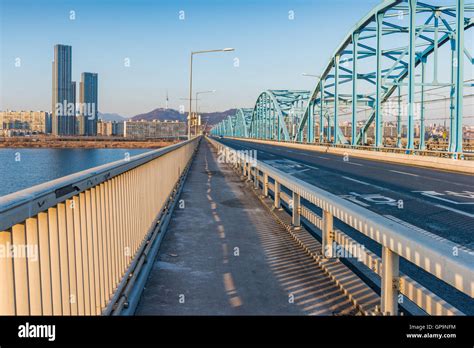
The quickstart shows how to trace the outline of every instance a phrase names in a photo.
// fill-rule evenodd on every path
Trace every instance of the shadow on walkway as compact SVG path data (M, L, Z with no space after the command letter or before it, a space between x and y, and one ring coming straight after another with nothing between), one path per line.
M218 163L215 151L207 141L203 140L187 178L180 200L177 205L137 310L136 315L315 315L354 314L354 308L348 300L288 234L286 230L274 220L248 186L225 164Z

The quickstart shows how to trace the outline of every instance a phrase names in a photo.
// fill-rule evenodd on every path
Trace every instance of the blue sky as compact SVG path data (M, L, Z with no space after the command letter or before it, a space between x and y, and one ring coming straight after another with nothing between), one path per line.
M1 44L0 109L51 110L51 63L53 59L53 46L58 43L73 45L73 79L79 81L81 72L86 71L99 73L99 110L130 116L164 106L166 90L169 94L170 107L177 108L187 101L179 99L188 96L189 52L193 50L235 47L235 52L196 56L194 67L194 91L216 89L216 93L202 96L200 111L219 111L234 107L251 107L262 89L313 89L315 81L311 78L300 76L303 72L319 74L338 44L353 25L377 4L380 0L243 0L239 1L219 0L170 1L160 0L0 0ZM21 58L21 66L15 67L16 58ZM130 67L123 66L126 58L130 59ZM75 20L70 20L70 11L75 11ZM180 11L184 11L185 20L179 20ZM294 11L294 20L289 20L289 11ZM234 67L236 57L240 66Z

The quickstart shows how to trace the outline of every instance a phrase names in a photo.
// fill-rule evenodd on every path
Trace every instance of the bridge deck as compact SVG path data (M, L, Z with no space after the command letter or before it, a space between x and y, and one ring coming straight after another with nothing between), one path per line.
M198 314L221 315L257 315L262 314L287 315L314 314L318 315L353 314L357 312L347 298L290 236L287 231L270 216L251 189L226 165L217 162L217 156L207 142L203 141L191 168L181 196L185 205L184 209L176 208L136 313L140 315L193 315Z

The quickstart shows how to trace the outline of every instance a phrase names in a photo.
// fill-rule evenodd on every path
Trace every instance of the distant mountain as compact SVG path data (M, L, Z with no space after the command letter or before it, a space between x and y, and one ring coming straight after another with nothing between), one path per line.
M178 111L173 109L158 108L149 112L137 115L132 117L131 120L137 121L142 120L146 120L148 121L155 120L166 121L164 120L173 121L185 121L187 113L182 114Z
M205 113L201 114L201 122L203 125L207 123L209 125L213 125L218 123L228 116L232 116L236 114L237 109L228 109L228 110L221 112L215 112Z
M128 117L123 116L115 113L100 113L99 111L99 119L101 119L105 121L113 121L122 122L128 120Z
M155 120L166 121L164 120L175 121L186 121L187 117L187 113L180 113L179 111L172 109L157 108L147 113L140 114L132 117L131 119L136 121L141 120L149 120L147 121ZM210 125L218 123L226 117L230 115L234 115L237 109L230 109L222 112L201 113L201 120L203 125L207 123Z

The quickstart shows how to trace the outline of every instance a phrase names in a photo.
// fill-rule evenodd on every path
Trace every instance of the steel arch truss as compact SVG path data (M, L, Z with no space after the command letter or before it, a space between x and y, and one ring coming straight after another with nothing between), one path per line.
M303 113L311 91L289 90L267 90L260 94L256 102L252 115L249 131L249 137L253 138L289 141L293 133L298 120L302 118Z
M248 128L242 128L243 120L236 118L234 129L240 128L239 136L255 138L327 143L348 143L340 127L341 115L350 115L350 132L346 134L353 146L367 143L369 129L373 134L373 146L384 147L384 124L391 117L396 121L396 146L413 150L416 144L422 151L425 147L425 87L445 88L449 90L449 152L463 153L463 90L465 86L473 87L472 81L466 81L465 66L472 71L474 60L471 52L466 49L464 41L465 31L474 26L474 4L465 4L463 0L386 0L371 11L355 25L335 51L322 73L313 91L267 90L259 96L252 112ZM216 126L213 131L228 136L233 128L225 122ZM415 122L418 122L418 144L415 143ZM449 53L443 56L440 52L444 45ZM362 112L366 113L364 120L358 115ZM406 142L402 142L403 133L406 133ZM446 63L447 69L441 66L440 62ZM448 77L441 76L446 69ZM402 117L407 124L402 126Z
M351 115L351 125L360 125L352 128L350 136L352 145L364 143L369 129L373 126L375 147L384 146L384 115L391 114L396 118L397 128L397 146L402 147L402 111L406 109L407 129L406 149L414 149L415 141L414 123L417 119L420 124L419 134L424 135L424 89L428 86L446 87L450 89L450 134L449 151L458 153L462 153L462 130L463 86L473 86L466 83L464 75L465 64L472 68L474 61L472 56L464 46L464 32L474 25L473 13L474 6L464 4L464 0L456 0L446 4L442 1L435 1L437 5L414 0L386 0L356 24L336 50L323 72L313 92L293 140L302 140L305 128L314 129L315 119L319 125L319 139L314 139L312 131L307 132L307 141L332 142L337 143L344 142L339 126L339 118L341 111ZM451 77L449 81L440 81L439 50L445 44L450 44L450 59L443 58L443 61L449 61L448 67ZM362 107L371 112L365 121L357 119ZM426 64L429 57L431 61L430 78L428 82ZM406 101L400 102L400 91L404 87L406 91ZM424 149L424 136L420 136L418 144L420 149ZM415 100L415 89L420 97ZM393 43L403 43L396 46Z
M235 115L222 121L212 129L211 134L217 135L232 136L289 141L296 133L296 127L300 122L306 109L306 105L309 99L310 91L300 90L267 90L260 94L253 109L238 109Z

